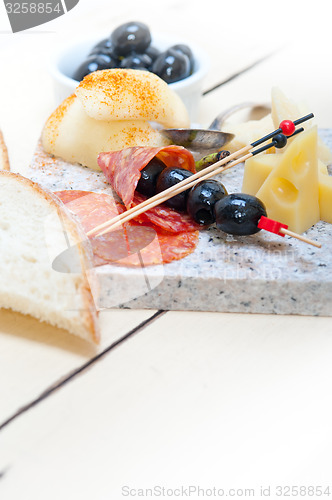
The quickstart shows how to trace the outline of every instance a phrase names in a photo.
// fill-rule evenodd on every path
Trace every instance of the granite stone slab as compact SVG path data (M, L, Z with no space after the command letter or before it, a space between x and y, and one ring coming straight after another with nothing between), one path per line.
M287 236L283 238L265 231L247 237L234 237L221 232L212 227L201 232L198 247L194 253L179 261L164 265L130 268L113 265L107 265L96 268L100 284L100 294L97 301L100 308L140 308L255 313L295 314L304 315L332 316L332 225L320 222L305 233L308 237L321 243L321 249L305 244ZM51 165L38 146L32 165L29 169L28 176L52 191L71 188L104 192L109 189L102 174L77 165L69 165L58 160ZM241 191L243 163L223 173L222 180L229 192ZM320 136L332 149L332 130L319 130Z

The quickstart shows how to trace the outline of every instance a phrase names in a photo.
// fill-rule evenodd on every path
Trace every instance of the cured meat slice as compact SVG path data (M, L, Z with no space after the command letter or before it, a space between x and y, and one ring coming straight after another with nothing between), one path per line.
M132 207L136 187L141 175L141 170L155 157L161 160L168 167L183 168L195 173L195 162L191 152L180 146L173 145L164 147L138 147L126 148L122 150L104 153L100 153L98 157L98 163L106 178L118 195L122 200L127 208Z
M125 207L112 196L112 194L98 193L89 191L71 190L56 191L55 193L67 207L79 217L85 231L87 232L97 226L117 216L125 211Z
M99 237L90 238L94 256L94 265L99 266L107 264L114 264L135 267L141 267L168 263L185 257L194 251L197 245L199 235L198 231L171 233L153 225L145 217L144 225L131 221L125 224L120 230L116 230ZM55 193L80 220L85 231L88 231L100 224L109 220L125 210L124 206L108 194L72 190L70 191L60 191Z
M176 260L179 260L191 254L195 249L198 243L199 239L199 231L176 233L178 234L171 234L161 229L157 229L158 242L160 247L162 258L162 263L169 263ZM148 247L145 248L148 250Z
M125 207L114 199L112 195L101 193L78 191L61 191L56 193L59 198L66 204L68 208L78 216L83 227L86 232L103 223L113 218L124 211ZM132 251L136 252L141 249L138 245L141 244L142 248L148 244L154 239L155 235L146 235L145 240L141 235L135 239L130 226L126 225L124 227L106 234L105 236L91 238L91 242L96 264L96 257L98 249L107 245L108 255L108 262L114 262L127 257ZM128 236L128 229L130 234Z
M134 221L145 224L149 221L155 225L171 233L196 231L203 228L199 225L186 213L180 213L162 204L156 206L136 217ZM133 199L133 206L136 206L146 200L144 196L136 192Z
M113 264L134 267L140 267L164 264L184 258L194 251L198 243L199 235L198 231L188 233L188 232L173 234L167 232L160 229L155 229L151 226L150 230L154 232L155 237L151 242L136 252L114 262L111 256L109 240L103 235L100 240L92 243L94 254L94 261L96 266L112 263ZM135 226L132 228L136 231L132 235L133 239L137 237L137 230L142 229L149 231L149 226ZM140 235L145 239L150 233Z

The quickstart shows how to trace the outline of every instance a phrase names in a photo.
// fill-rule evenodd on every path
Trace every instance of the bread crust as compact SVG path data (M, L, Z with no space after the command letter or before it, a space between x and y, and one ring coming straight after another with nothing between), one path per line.
M21 175L8 171L0 171L0 177L15 177L17 181L35 191L38 195L46 200L50 205L56 209L57 213L64 225L66 231L78 242L77 247L80 260L81 266L84 271L82 275L83 280L80 291L83 298L84 306L82 313L82 317L85 328L89 335L89 340L95 343L99 343L100 339L100 329L98 319L98 314L90 284L87 274L87 269L93 269L92 250L81 225L73 216L58 197L48 190L42 189L40 185Z
M3 134L0 129L0 170L9 171L10 171L10 165L9 160L7 147L4 140Z

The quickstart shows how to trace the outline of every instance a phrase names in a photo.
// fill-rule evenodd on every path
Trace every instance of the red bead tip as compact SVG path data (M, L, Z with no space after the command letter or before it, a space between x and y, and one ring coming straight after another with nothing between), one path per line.
M283 237L286 235L279 231L282 228L287 229L289 225L286 225L272 219L268 218L262 215L258 223L258 227L259 229L263 229L276 234Z
M279 124L279 128L283 131L281 132L288 137L289 136L293 134L295 130L295 126L293 122L290 120L284 120Z

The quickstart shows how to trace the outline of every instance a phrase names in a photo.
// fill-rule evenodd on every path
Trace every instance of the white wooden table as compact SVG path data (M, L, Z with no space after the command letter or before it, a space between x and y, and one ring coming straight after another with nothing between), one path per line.
M0 500L53 500L118 499L145 495L151 498L166 497L201 498L205 496L261 497L286 498L287 486L313 486L316 490L302 489L302 494L317 498L321 486L327 499L332 493L332 406L331 402L332 368L332 318L131 310L108 310L101 313L102 343L97 350L64 332L11 312L0 310ZM211 69L205 83L206 90L238 73L237 77L205 95L201 103L200 122L207 125L219 111L242 101L268 102L271 88L275 84L297 100L305 100L315 114L319 128L332 128L330 41L331 4L320 0L308 6L298 1L269 4L262 1L223 3L219 1L174 0L110 2L106 0L80 0L80 4L64 17L33 30L13 35L1 4L0 47L1 74L0 85L0 122L9 150L12 169L23 173L31 157L44 122L54 106L51 80L47 70L48 55L61 43L84 34L104 34L126 20L143 20L155 30L170 31L198 41L211 55ZM244 72L240 72L268 54L267 59Z

